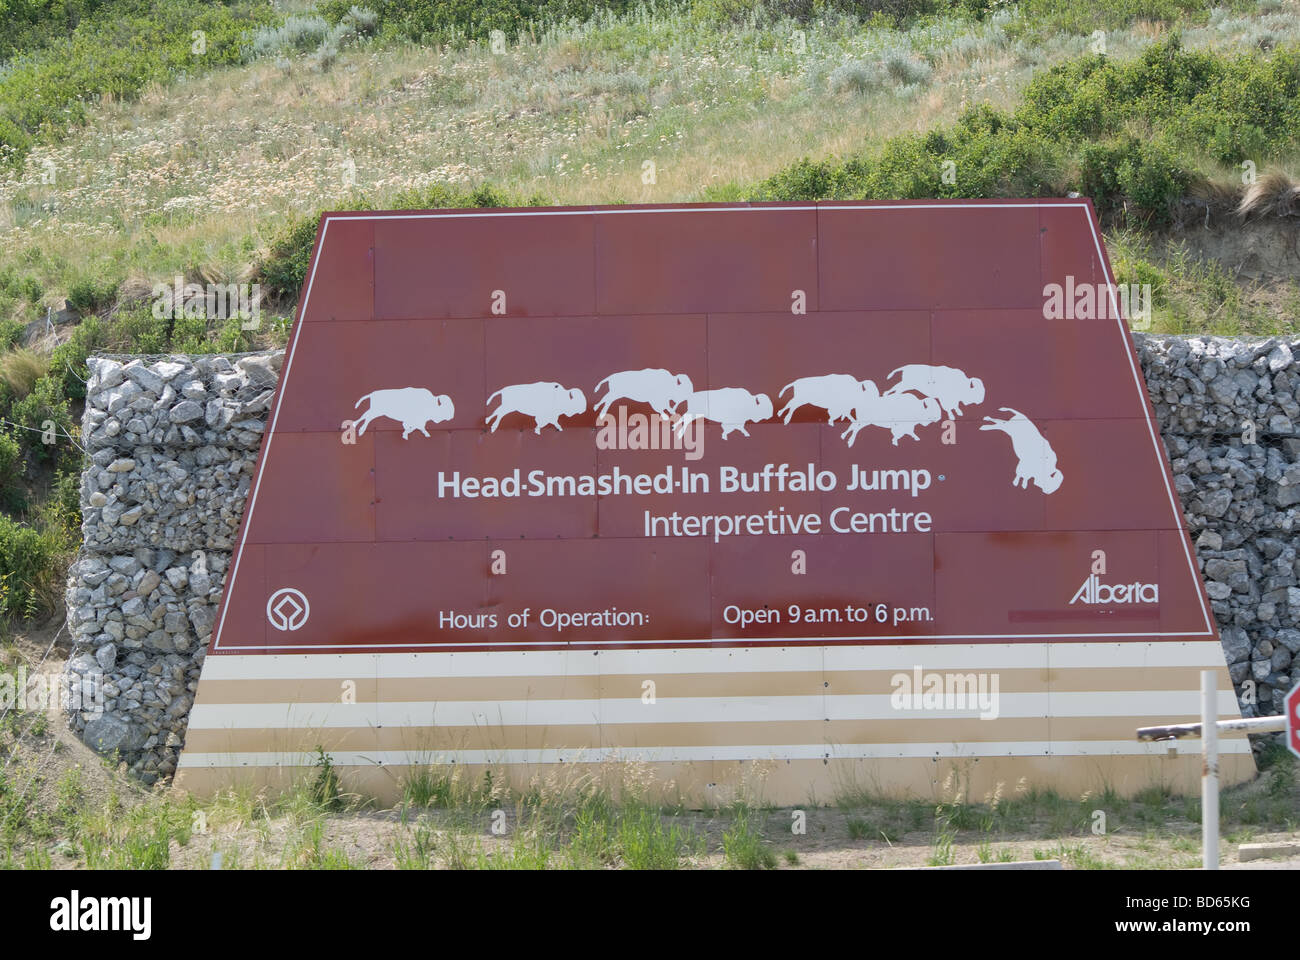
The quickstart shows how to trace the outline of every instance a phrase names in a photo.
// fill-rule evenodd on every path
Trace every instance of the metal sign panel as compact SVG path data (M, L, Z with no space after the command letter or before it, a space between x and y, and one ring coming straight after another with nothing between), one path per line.
M584 672L575 657L610 652L633 673L674 654L672 673L804 678L746 685L732 711L737 723L776 726L724 746L696 728L726 715L718 684L697 682L682 715L619 713L630 691L593 687L552 699L554 723L582 735L544 734L526 720L507 763L558 763L566 750L651 749L676 762L929 755L871 750L915 704L898 703L899 675L945 663L1016 673L1018 727L993 738L1004 756L1087 755L1091 748L1052 749L1051 717L1117 717L1113 704L1067 707L1056 664L1102 668L1171 667L1224 666L1213 621L1091 207L1086 201L682 205L325 215L202 680L183 766L275 765L217 693L232 682L332 676L304 663L327 654L374 682L371 719L329 715L324 723L369 744L375 729L465 730L519 697L483 677L571 677ZM925 742L988 741L988 709L934 727ZM893 698L843 715L828 670L875 676L856 696ZM442 723L431 706L472 687L462 719ZM493 762L490 750L438 743L465 762ZM266 711L311 701L266 688ZM410 761L389 734L374 745L392 763ZM430 681L391 698L383 688L416 677ZM1104 738L1095 753L1147 753ZM679 742L689 726L701 742L694 755ZM214 750L220 730L245 748ZM1175 690L1168 674L1137 689ZM1092 674L1087 690L1119 684Z

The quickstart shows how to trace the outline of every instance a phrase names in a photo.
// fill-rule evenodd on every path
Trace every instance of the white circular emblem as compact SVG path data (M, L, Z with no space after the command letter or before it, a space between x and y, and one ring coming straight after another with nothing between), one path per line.
M281 588L271 595L266 605L267 618L271 625L281 631L294 631L300 628L308 619L310 612L309 602L301 591L291 588Z

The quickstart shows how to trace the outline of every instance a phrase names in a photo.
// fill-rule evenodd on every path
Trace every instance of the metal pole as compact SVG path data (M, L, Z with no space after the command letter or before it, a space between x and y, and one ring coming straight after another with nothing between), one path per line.
M1252 734L1271 732L1281 732L1286 730L1286 715L1225 720L1219 720L1215 725L1219 733L1242 731ZM1202 733L1202 724L1198 723L1169 725L1139 728L1135 731L1139 741L1158 741L1185 738L1200 738Z
M1201 673L1202 709L1203 779L1202 786L1203 869L1216 871L1219 867L1218 840L1219 817L1217 727L1217 711L1216 671L1204 669Z

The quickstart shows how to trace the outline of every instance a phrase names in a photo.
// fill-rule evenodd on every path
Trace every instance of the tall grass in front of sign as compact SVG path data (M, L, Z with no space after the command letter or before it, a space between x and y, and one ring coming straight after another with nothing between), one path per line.
M327 824L323 818L314 818L306 823L301 830L290 836L283 849L281 867L288 869L336 870L356 869L357 865L344 850L326 844Z
M400 831L395 837L393 843L394 862L397 869L408 870L428 870L437 866L438 835L434 827L424 818L419 818L410 829Z
M132 806L123 806L120 795L113 791L101 805L78 811L74 809L65 827L87 869L120 869L147 870L168 869L172 864L172 847L185 848L192 838L192 800L177 802L170 798L162 797Z
M667 801L673 787L656 781L648 764L637 761L606 760L593 764L574 762L558 765L512 789L502 772L470 774L462 766L434 763L422 764L409 771L402 781L401 824L391 844L395 865L411 869L435 866L457 869L671 869L686 867L706 853L707 837ZM738 842L753 843L754 832L745 823L732 841L738 859L742 856Z
M725 859L729 866L742 870L776 869L778 857L765 837L762 824L754 825L759 813L742 802L735 805L732 812L732 823L723 834L722 843Z

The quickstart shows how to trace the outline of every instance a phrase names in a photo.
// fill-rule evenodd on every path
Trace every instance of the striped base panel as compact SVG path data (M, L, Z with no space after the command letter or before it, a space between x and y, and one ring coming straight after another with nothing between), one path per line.
M902 791L929 797L957 776L973 796L1026 783L1071 795L1111 788L1127 794L1158 782L1181 792L1195 791L1201 771L1199 740L1140 744L1133 734L1138 726L1199 720L1199 670L1218 669L1220 719L1240 716L1217 641L1202 642L824 646L774 648L310 655L228 655L207 659L176 784L203 795L237 782L283 787L309 769L317 746L326 749L351 789L391 802L414 767L457 763L471 776L495 767L521 786L535 778L620 777L626 764L648 765L665 788L689 802L725 801L743 793L777 804L828 802L847 791ZM1256 772L1246 738L1222 738L1221 776L1225 785L1246 780ZM956 694L984 689L985 701L903 698L919 667L923 678L942 675Z

